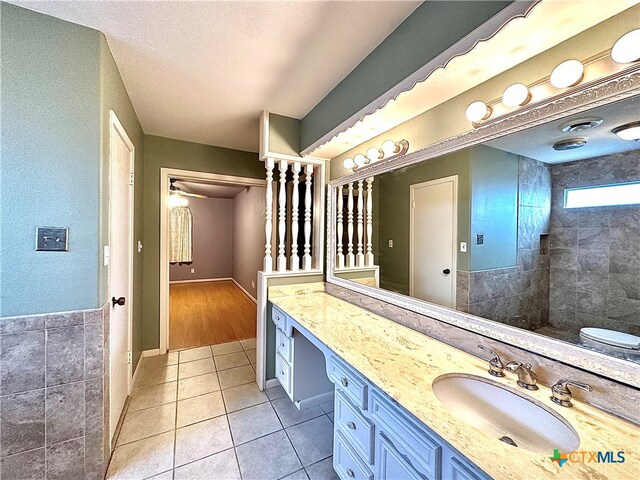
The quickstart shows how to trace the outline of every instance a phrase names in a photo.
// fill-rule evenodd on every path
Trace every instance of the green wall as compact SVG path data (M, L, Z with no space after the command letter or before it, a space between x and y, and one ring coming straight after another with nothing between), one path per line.
M470 151L466 149L448 155L425 161L419 164L376 177L374 184L374 195L379 203L377 223L374 218L374 239L377 239L376 261L380 268L380 287L409 295L409 256L410 234L410 185L458 174L458 204L457 221L458 241L469 241L470 211ZM457 269L468 270L469 254L457 252ZM394 242L393 248L388 248L388 242L392 238Z
M7 316L96 308L100 303L99 283L100 273L100 162L101 154L100 131L100 35L96 31L4 3L0 3L2 60L1 109L1 141L0 194L2 219L0 277L0 315ZM35 233L37 225L69 227L69 252L35 252Z
M289 155L298 156L300 151L300 120L285 116L269 113L269 151Z
M304 149L422 67L509 5L511 1L480 0L468 1L425 1L390 34L323 99L301 120L301 147Z
M101 80L100 84L101 104L101 134L102 162L100 187L101 191L101 207L100 226L101 238L100 245L109 244L109 191L110 111L113 110L127 133L135 148L134 180L134 203L133 270L134 280L132 305L133 309L132 334L133 363L134 369L142 352L143 294L143 252L138 253L135 244L144 237L142 232L144 161L144 135L136 114L103 33L100 33L100 66ZM100 305L109 300L108 283L108 267L101 267L100 284Z
M144 280L143 303L144 318L143 329L143 350L154 349L159 347L159 280L160 198L160 169L164 167L261 179L265 178L264 164L259 160L256 153L235 150L154 136L144 135L144 214L142 219L144 235Z
M516 266L517 236L518 159L516 155L486 146L480 145L471 148L471 238L470 245L471 271L477 271ZM485 243L478 245L476 241L476 234L483 234Z

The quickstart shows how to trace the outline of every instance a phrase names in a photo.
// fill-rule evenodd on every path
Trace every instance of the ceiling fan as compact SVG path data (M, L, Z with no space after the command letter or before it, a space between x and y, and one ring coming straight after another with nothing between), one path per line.
M175 186L174 181L175 183L177 179L170 179L170 185L169 189L171 194L174 194L188 197L199 198L199 199L212 198L205 195L187 192L183 191L179 187Z

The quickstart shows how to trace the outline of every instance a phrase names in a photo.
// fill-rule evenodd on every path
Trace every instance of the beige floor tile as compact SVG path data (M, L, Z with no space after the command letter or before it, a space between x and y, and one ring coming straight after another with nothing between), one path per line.
M200 459L230 448L233 446L227 419L224 415L215 418L181 428L176 431L175 467Z
M241 366L245 365L249 365L249 361L244 351L235 353L224 355L214 357L216 368L218 371Z
M244 480L255 480L276 479L281 478L289 474L300 470L302 466L291 444L284 431L279 431L237 447L236 451L242 476Z
M222 391L227 411L228 412L232 412L268 401L268 399L264 392L260 391L255 383L228 388Z
M200 347L179 351L179 359L180 363L183 363L201 359L211 357L212 355L211 350L209 346Z
M236 457L235 453L233 449L229 449L175 469L175 480L239 480L241 479Z
M250 339L240 340L240 342L242 346L245 350L256 349L256 341L255 337Z
M236 446L277 431L283 428L271 405L268 401L258 405L234 412L230 413L228 417L233 439Z
M166 433L118 447L114 450L106 477L107 480L122 479L126 480L147 478L173 468L174 436L175 432L171 431Z
M158 355L147 357L142 357L140 360L145 367L148 367L153 369L161 367L166 367L172 365L177 365L179 357L178 352L171 352L162 355Z
M179 401L177 411L177 428L204 420L226 414L221 392L213 392L208 394L198 396Z
M166 432L175 428L176 403L169 404L158 406L135 412L127 413L125 417L117 443L121 445L162 433Z
M207 358L185 363L181 363L179 366L179 379L182 379L204 374L210 373L215 371L214 363L212 358Z
M168 470L170 471L164 472L162 473L149 478L148 480L173 480L174 471L172 470Z
M278 386L266 389L266 393L270 400L275 400L286 396L287 395L285 391L282 387L283 386L278 385Z
M176 381L178 376L178 365L172 365L164 367L154 367L151 365L147 367L143 365L136 381L135 388L141 388L169 382Z
M331 456L333 449L333 423L324 415L286 429L287 434L296 451L301 462L306 467Z
M221 388L224 389L244 384L256 382L256 377L255 372L250 365L243 366L221 371L218 374Z
M220 387L217 374L215 372L209 374L201 375L184 379L178 381L178 400L196 396L220 390Z
M245 351L246 354L249 359L250 363L255 364L256 362L256 350L254 349L250 349Z
M210 346L214 356L222 355L244 351L240 342L235 341L231 342Z
M177 391L177 382L173 382L165 383L149 387L145 387L137 389L132 392L131 400L128 408L128 412L133 412L155 406L171 403L176 401Z

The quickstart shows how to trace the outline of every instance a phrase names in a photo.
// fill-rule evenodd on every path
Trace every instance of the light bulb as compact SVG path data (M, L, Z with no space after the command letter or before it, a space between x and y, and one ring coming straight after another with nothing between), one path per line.
M355 164L353 159L349 157L344 159L343 164L344 168L349 170L354 168Z
M550 77L550 81L553 86L557 88L566 88L571 87L577 84L582 80L584 73L584 68L581 62L575 59L563 62L556 66L552 72Z
M366 153L366 157L371 161L376 161L380 159L381 158L380 151L378 148L374 147L370 147L367 151Z
M615 128L611 131L614 133L620 138L624 140L631 141L640 141L640 121L638 122L632 122Z
M612 59L617 63L631 63L640 60L640 28L629 32L624 35L617 40L612 49L611 54Z
M520 106L524 105L530 101L531 95L526 85L520 83L516 83L511 85L504 90L502 97L502 102L508 107L514 108Z
M491 108L487 106L484 102L480 101L475 101L468 106L465 113L467 119L472 122L477 122L488 119L491 114Z
M365 165L367 162L367 161L366 157L362 154L357 154L354 158L354 162L357 167L361 167Z
M396 143L391 140L387 140L382 144L381 149L383 153L386 157L393 155L396 153Z

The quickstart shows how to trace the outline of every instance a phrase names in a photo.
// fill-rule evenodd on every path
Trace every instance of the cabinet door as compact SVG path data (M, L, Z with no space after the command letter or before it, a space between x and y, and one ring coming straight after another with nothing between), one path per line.
M410 459L405 455L401 454L387 437L382 434L377 437L377 446L376 469L375 480L426 480L426 478L417 471L413 466Z
M451 452L447 452L444 456L443 469L443 479L452 480L490 480L492 478L473 464L459 457Z

